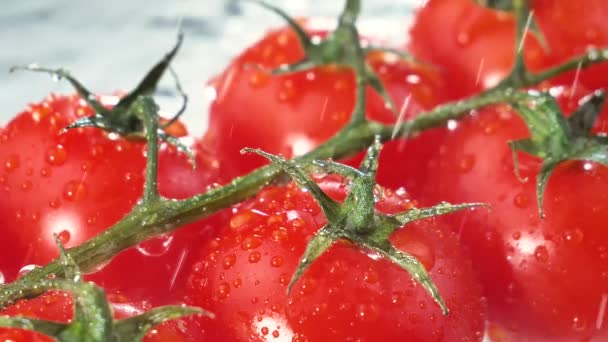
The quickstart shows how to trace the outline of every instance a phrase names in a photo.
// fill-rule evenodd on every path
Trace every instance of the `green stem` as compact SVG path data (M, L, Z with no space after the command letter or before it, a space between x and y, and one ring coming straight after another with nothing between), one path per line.
M152 99L144 97L136 105L135 110L138 110L146 128L147 144L146 175L144 187L143 202L144 205L160 199L157 183L158 163L158 130L157 113L158 109Z

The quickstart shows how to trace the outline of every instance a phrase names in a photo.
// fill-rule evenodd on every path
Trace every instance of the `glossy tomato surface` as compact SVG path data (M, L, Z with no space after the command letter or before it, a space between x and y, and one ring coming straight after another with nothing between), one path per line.
M229 177L241 175L263 165L265 161L255 156L239 154L243 147L254 147L289 158L308 152L337 133L348 121L355 104L356 92L353 72L343 67L329 66L281 76L272 76L268 71L287 63L295 63L305 56L293 30L286 28L269 31L262 39L246 50L229 65L222 73L209 83L217 97L210 106L209 129L203 142L210 149L217 150ZM403 118L409 118L439 103L442 98L442 81L432 69L408 63L391 54L377 52L368 55L368 61L379 76L397 108L403 110ZM367 96L366 114L368 118L386 123L395 122L398 115L387 108L384 102L375 91L368 89ZM318 19L303 22L312 36L325 37L328 33L327 29L319 29Z
M427 293L407 273L388 261L346 242L339 242L317 260L294 286L290 295L286 296L287 286L309 238L326 222L322 212L309 194L290 184L265 188L255 198L240 205L214 238L201 246L199 262L194 267L188 281L187 303L207 308L216 314L216 320L201 318L197 321L199 335L194 340L231 341L335 341L358 340L381 341L387 340L428 341L479 341L483 335L484 317L479 286L469 261L458 245L457 236L438 221L428 220L409 225L390 237L395 246L416 256L426 266L451 310L450 316L443 316L440 309ZM377 208L385 212L398 212L411 208L415 205L403 191L395 192L386 190ZM327 176L320 180L320 185L334 198L342 200L347 190L340 177Z
M484 202L491 205L493 210L459 214L449 217L465 245L470 248L474 266L481 274L481 283L488 301L491 332L497 341L564 341L585 340L602 341L608 337L607 317L603 315L606 308L608 288L608 234L603 227L608 211L608 168L585 161L567 162L558 167L550 178L545 194L544 205L545 219L540 219L536 199L536 178L541 166L541 160L519 153L519 167L523 181L515 176L512 154L506 142L530 136L528 129L519 116L507 106L495 106L470 115L446 131L446 138L434 157L421 164L427 176L422 187L421 201L431 203L441 200L456 202ZM577 106L579 95L570 96L569 87L557 86L548 90L559 98L564 110L571 111Z
M62 128L80 117L92 114L92 110L76 96L51 95L40 103L32 104L0 131L0 158L2 165L0 172L0 216L4 246L0 252L0 271L6 282L16 278L20 270L26 271L35 265L44 265L58 255L54 233L67 248L80 244L106 229L126 215L142 195L145 161L145 141L129 141L93 128L76 129L61 133ZM120 254L103 270L90 277L111 290L124 291L136 300L153 296L159 300L166 297L179 278L179 267L188 260L188 242L196 240L206 225L202 223L187 227L175 234L155 239ZM159 164L159 190L162 195L173 198L181 198L202 192L219 179L216 161L212 155L201 151L196 156L198 168L193 170L186 156L171 146L162 143ZM113 102L117 98L106 98Z

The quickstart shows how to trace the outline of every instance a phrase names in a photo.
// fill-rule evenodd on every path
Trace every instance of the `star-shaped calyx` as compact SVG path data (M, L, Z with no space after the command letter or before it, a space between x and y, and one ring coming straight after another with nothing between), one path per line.
M513 141L509 143L513 153L515 171L520 180L517 157L517 151L522 151L542 159L543 163L536 181L537 191L536 195L539 214L543 218L543 198L545 189L550 176L558 165L569 160L593 161L608 166L608 137L604 135L596 135L592 133L592 128L600 113L605 101L605 90L597 90L580 101L581 105L569 118L565 117L555 99L550 94L536 91L523 92L520 98L511 104L526 123L530 132L530 138Z
M367 54L373 51L382 51L395 54L409 61L414 61L413 57L406 53L395 49L370 45L362 45L356 23L361 7L361 0L347 0L343 12L339 17L336 29L323 38L309 36L304 28L294 19L282 10L264 1L258 0L245 0L259 5L274 12L285 20L295 33L306 55L301 60L291 64L285 64L271 71L272 74L277 75L302 71L324 66L335 65L354 70L357 86L357 103L352 120L364 120L364 109L365 87L369 85L382 97L389 108L396 114L396 108L393 102L376 73L366 61Z
M175 72L171 69L170 64L177 53L183 41L183 34L180 30L175 45L146 75L134 89L121 98L115 106L108 108L98 101L97 97L65 69L52 69L38 66L34 64L12 67L9 71L25 70L50 74L57 79L66 79L74 88L82 99L96 111L94 115L78 119L63 129L65 130L83 127L96 127L129 139L145 139L145 121L141 114L143 110L154 110L154 115L158 116L158 107L152 98L159 82L166 71L170 72L175 79L176 89L183 100L183 104L179 111L169 120L158 128L158 134L159 138L175 146L187 154L194 166L194 157L190 149L176 138L166 133L163 129L174 123L185 110L188 99L182 88Z
M65 278L51 278L38 281L20 292L22 298L34 297L50 290L68 291L72 294L74 306L73 320L69 323L63 323L26 317L0 316L0 327L9 327L36 331L49 336L60 342L86 341L91 342L102 342L141 341L148 330L154 326L169 320L192 315L206 315L213 318L213 315L198 308L183 306L168 306L158 307L139 315L124 319L115 320L112 316L112 312L104 291L93 283L84 281L77 266L69 254L57 239L60 252L60 258Z
M327 219L327 224L323 227L311 238L288 287L288 292L312 263L338 240L347 240L357 245L362 251L371 251L388 259L412 275L433 298L447 315L448 309L439 292L423 265L413 256L391 244L389 237L398 229L407 229L406 225L413 221L446 214L483 205L476 203L454 205L443 203L427 208L414 208L407 211L391 215L378 212L375 208L377 185L375 181L379 153L381 148L380 140L377 136L375 141L368 151L359 169L332 161L317 161L307 164L303 164L264 152L257 149L244 149L243 152L254 152L265 157L288 173L299 187L308 190L318 203ZM343 203L337 202L324 193L307 171L311 168L320 168L325 172L343 175L349 182L349 192Z

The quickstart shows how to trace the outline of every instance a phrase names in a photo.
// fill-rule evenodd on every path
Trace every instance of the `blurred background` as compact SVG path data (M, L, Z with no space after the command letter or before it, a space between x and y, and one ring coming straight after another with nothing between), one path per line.
M177 24L180 19L186 36L183 46L173 65L180 77L183 87L190 97L190 103L184 119L193 134L201 134L206 126L206 99L203 92L205 82L224 68L234 56L261 37L268 29L284 25L283 21L274 14L254 4L232 0L130 0L84 1L60 0L2 0L3 9L0 13L0 41L3 48L0 54L0 124L4 124L31 102L38 102L51 92L73 93L66 81L54 82L48 75L26 72L8 73L10 66L34 63L53 68L65 67L92 91L103 94L132 89L149 69L175 42ZM397 45L405 43L407 29L413 9L419 0L363 0L363 10L359 25L362 33L386 40ZM336 18L345 2L333 0L268 0L295 16L306 16ZM158 99L164 111L171 112L179 106L170 77L166 77L158 93Z

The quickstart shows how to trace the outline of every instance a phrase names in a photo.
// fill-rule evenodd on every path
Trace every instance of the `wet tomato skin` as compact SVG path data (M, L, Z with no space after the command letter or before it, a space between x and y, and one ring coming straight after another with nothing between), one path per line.
M14 280L20 270L26 271L34 265L45 265L58 255L54 233L66 247L76 246L107 229L126 215L141 198L145 173L145 141L126 140L93 128L73 129L61 134L62 129L77 118L92 114L92 109L76 96L51 95L39 103L33 104L17 116L0 131L0 158L2 165L0 172L0 216L3 241L11 241L0 252L0 271L7 282ZM187 249L188 241L196 240L205 223L187 227L171 236L160 238L123 252L104 268L90 277L109 290L124 291L134 299L156 298L160 301L169 296L169 289L179 283L179 277L174 277L177 264L188 261L188 254L182 258L182 251ZM206 191L207 187L219 180L217 160L211 154L201 151L196 156L198 168L193 170L186 156L171 146L162 143L159 158L159 190L162 195L172 198L182 198ZM101 98L110 105L116 101L115 97Z
M334 135L348 122L355 104L356 92L353 72L345 67L328 66L281 76L273 76L267 71L286 63L295 63L305 56L293 31L287 28L281 28L269 32L259 41L239 55L222 73L210 81L208 89L216 95L209 109L209 129L203 141L208 148L218 151L226 172L231 177L242 175L264 164L264 160L252 155L241 155L240 150L245 147L254 147L289 158L306 153ZM404 118L410 118L442 101L442 81L434 70L402 61L394 55L379 52L368 55L368 61L379 76L398 109L404 107ZM368 89L367 93L366 114L368 118L389 124L397 119L397 114L387 109L385 103L375 91ZM329 33L318 20L308 19L302 22L312 36L324 37Z
M545 192L544 207L545 219L539 218L536 197L535 179L540 169L540 160L520 153L519 158L521 175L526 181L520 181L515 176L512 155L506 142L527 137L530 133L519 116L506 106L495 106L466 117L450 130L446 130L446 138L434 157L422 164L427 174L420 196L422 203L432 203L440 199L455 202L480 201L491 205L492 210L488 212L459 213L447 218L458 231L464 244L469 247L475 268L479 270L485 296L488 300L490 333L498 341L526 340L543 341L604 340L608 335L607 317L600 313L605 311L608 289L608 235L602 226L608 212L608 169L598 164L581 161L566 162L558 167L550 179ZM558 97L565 112L575 109L580 95L570 96L567 85ZM606 112L600 121L605 122Z
M218 316L215 320L201 318L197 321L199 338L217 341L247 340L300 341L345 340L357 338L369 340L402 339L413 341L481 340L484 324L483 306L480 299L479 288L469 261L458 246L456 235L437 221L429 220L412 225L394 234L392 241L396 246L412 253L427 267L451 310L450 316L443 316L439 308L410 276L386 260L366 255L350 243L339 242L317 260L294 286L290 295L286 296L287 286L308 240L326 222L319 208L308 194L291 185L266 187L255 198L240 205L214 238L201 246L199 261L190 274L186 299L189 304L206 307ZM402 211L415 205L402 191L397 193L387 190L384 199L378 205L379 210L390 212ZM341 178L327 176L319 182L334 198L344 198L345 188Z

